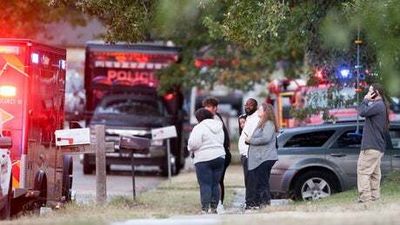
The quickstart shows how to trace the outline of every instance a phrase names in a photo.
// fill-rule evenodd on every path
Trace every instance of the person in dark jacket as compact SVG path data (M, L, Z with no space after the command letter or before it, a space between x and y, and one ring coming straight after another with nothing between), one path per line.
M230 139L228 130L223 120L221 115L218 112L218 106L219 102L216 98L210 97L205 99L204 99L202 103L203 107L213 113L215 119L222 122L223 126L224 136L224 147L226 155L225 156L225 165L223 173L220 182L221 192L221 196L220 201L221 199L220 205L223 205L224 197L225 193L224 188L224 179L226 170L229 165L231 161L230 144Z
M360 153L357 166L357 183L359 195L358 201L361 203L378 200L380 197L380 191L381 169L380 170L381 159L384 153L386 146L385 136L388 131L389 123L389 110L387 100L386 100L384 88L379 84L372 84L369 89L358 109L360 116L365 117L365 126L364 124Z

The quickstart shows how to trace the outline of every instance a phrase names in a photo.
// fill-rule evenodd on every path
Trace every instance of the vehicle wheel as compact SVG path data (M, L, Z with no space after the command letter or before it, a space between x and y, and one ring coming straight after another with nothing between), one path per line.
M9 220L11 216L11 207L12 189L12 179L10 179L8 192L7 195L7 199L4 205L4 206L0 211L0 220ZM12 178L12 175L10 175L10 178Z
M40 207L45 206L47 202L47 178L46 174L43 170L39 170L36 174L35 177L34 186L34 190L36 190L40 192L38 199L35 203L35 208L40 209Z
M85 155L84 155L82 163L83 165L83 174L91 174L93 173L95 169L95 165L91 165L89 162L88 157Z
M106 174L112 173L111 172L111 165L107 164L106 167Z
M294 192L295 196L294 196L296 200L315 200L328 197L337 192L338 190L336 179L332 175L315 171L311 171L303 174L298 177L294 187Z
M173 160L171 162L171 176L176 175L178 172L176 162L177 161ZM160 167L161 171L161 175L165 177L168 177L168 164L166 163L164 163L164 165Z
M179 172L182 167L183 169L182 164L184 161L182 157L182 151L181 144L178 144L178 140L173 140L171 143L171 153L174 158L175 156L176 172L176 173L180 173ZM172 169L173 171L173 166ZM172 174L174 174L173 172Z
M189 151L187 149L187 145L186 140L185 142L183 135L181 138L180 152L180 156L179 169L183 169L185 167L186 157L188 157L189 153L188 155Z
M73 178L72 172L73 174L73 161L72 156L64 156L63 159L63 175L62 192L62 196L64 196L66 201L68 202L71 201L71 194Z

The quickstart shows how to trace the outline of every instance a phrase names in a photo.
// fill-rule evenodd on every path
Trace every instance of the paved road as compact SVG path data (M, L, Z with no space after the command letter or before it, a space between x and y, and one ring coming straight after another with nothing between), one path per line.
M95 201L96 189L96 177L94 174L90 175L84 175L82 171L82 165L79 160L79 155L75 155L74 158L73 185L72 189L76 194L76 201L80 203L85 203ZM112 172L109 174L107 174L107 189L108 201L114 196L132 196L132 182L131 171L129 170L130 166L112 166ZM157 187L165 178L160 176L156 173L152 172L137 172L136 181L136 193L139 194L144 191Z

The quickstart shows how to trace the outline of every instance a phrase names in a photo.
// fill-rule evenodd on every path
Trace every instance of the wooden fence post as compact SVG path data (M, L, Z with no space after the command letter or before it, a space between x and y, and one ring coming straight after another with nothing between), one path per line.
M94 146L95 146L96 164L96 202L99 204L103 204L105 203L107 198L106 183L106 160L105 139L105 126L103 125L96 125L94 126L95 132L95 138L96 142Z

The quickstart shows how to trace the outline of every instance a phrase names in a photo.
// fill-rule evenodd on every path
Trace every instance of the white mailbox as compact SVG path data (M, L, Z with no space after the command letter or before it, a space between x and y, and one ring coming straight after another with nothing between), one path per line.
M75 129L55 130L56 142L56 146L62 146L79 145L90 144L90 129L88 128L79 128Z
M160 128L152 129L151 131L152 135L152 139L155 140L159 140L172 138L177 137L177 132L175 126L169 126Z

